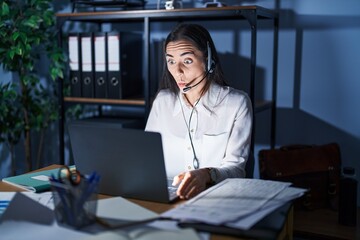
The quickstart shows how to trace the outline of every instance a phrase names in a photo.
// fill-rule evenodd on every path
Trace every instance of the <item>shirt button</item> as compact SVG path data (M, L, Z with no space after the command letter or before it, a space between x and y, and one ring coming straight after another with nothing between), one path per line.
M191 170L191 166L188 166L188 170Z
M191 129L191 132L194 132L194 129Z
M187 148L190 152L191 148L189 145Z

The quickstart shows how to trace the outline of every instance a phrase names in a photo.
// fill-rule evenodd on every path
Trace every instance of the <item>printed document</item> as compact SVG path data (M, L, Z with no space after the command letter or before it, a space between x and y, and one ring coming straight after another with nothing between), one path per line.
M195 221L216 225L225 224L229 222L233 222L237 220L251 215L263 208L267 204L274 200L276 196L291 185L291 183L254 179L248 179L235 178L231 179L227 179L220 183L208 189L194 198L176 208L166 212L161 216L177 219Z

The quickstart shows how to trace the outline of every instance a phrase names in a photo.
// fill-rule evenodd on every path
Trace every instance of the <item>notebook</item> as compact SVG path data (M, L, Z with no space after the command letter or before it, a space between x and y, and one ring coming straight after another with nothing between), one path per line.
M55 168L57 169L46 170L35 172L22 174L20 175L4 178L3 177L2 181L20 188L37 193L49 190L51 188L49 178L52 175L57 176L59 169L60 168Z
M124 128L120 125L115 124L95 123L80 121L69 122L68 129L75 166L82 174L89 174L95 171L101 176L98 193L109 195L166 203L171 202L177 199L175 188L170 186L167 178L164 160L161 135L154 132L145 132L145 130Z

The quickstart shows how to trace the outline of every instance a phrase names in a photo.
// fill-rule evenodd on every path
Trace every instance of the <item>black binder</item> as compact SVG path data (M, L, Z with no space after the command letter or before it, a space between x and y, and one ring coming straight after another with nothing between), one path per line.
M81 58L80 53L81 55L80 48L80 37L78 33L70 33L68 36L68 45L69 57L70 79L70 95L73 97L81 97L81 65L80 67Z
M95 98L106 98L107 94L107 74L106 67L107 69L106 62L106 34L102 32L101 32L94 33L93 39L94 41L94 50L95 74L94 72L95 78L95 83L94 81L95 89Z
M93 59L94 57L93 51L94 47L92 33L82 33L80 34L81 38L81 64L82 68L81 69L82 81L81 86L82 84L82 97L91 98L95 97L94 96L94 76L93 72L94 66L93 67L94 63Z
M143 70L142 65L142 35L137 33L125 32L109 32L107 35L108 77L108 98L113 99L122 99L142 95L143 85L142 74Z

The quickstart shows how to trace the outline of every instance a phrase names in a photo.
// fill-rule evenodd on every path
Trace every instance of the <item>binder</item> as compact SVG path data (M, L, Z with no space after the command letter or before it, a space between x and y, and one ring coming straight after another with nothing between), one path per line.
M107 66L108 72L108 98L113 99L121 99L129 97L140 96L142 95L143 85L142 74L143 70L142 65L142 35L138 33L126 32L109 32L107 35L107 50L108 62Z
M82 73L81 71L82 81L81 83L82 87L82 97L91 98L95 97L94 96L94 82L93 67L94 63L93 58L94 57L93 53L93 49L94 47L92 33L82 33L80 34L81 38L81 63L82 69L81 67Z
M93 39L94 41L94 49L95 73L95 83L94 81L95 87L95 98L106 98L107 94L107 86L106 65L106 33L100 32L96 32L98 33L94 33Z
M113 99L118 99L122 98L120 90L121 90L120 83L121 79L120 70L120 34L117 32L110 32L112 33L107 33L107 60L108 77L107 75L108 83L108 98Z
M80 37L78 33L70 33L68 36L68 45L69 57L70 79L70 95L73 97L81 97L81 79L80 58Z

